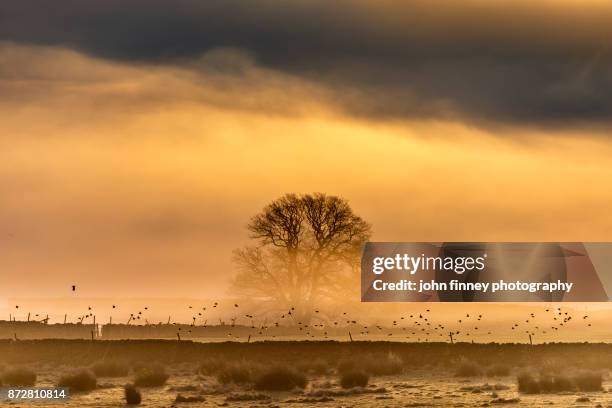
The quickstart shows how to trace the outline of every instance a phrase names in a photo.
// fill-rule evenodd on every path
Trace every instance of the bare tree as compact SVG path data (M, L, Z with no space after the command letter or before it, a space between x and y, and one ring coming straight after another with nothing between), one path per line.
M347 288L359 281L355 276L363 244L368 240L371 232L370 225L353 213L347 201L337 197L318 193L302 195L288 194L272 202L259 214L253 217L247 226L254 244L234 251L234 261L239 269L232 286L243 295L269 302L279 310L287 310L293 306L302 320L308 321L312 311L320 302L336 298L346 292Z

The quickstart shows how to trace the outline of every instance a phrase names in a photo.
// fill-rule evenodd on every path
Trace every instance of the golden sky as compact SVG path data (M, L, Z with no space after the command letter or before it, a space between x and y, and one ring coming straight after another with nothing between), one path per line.
M3 278L0 297L66 296L74 283L82 296L124 296L215 297L225 293L232 273L231 250L247 242L246 222L269 201L287 192L323 192L348 198L355 211L373 225L374 241L447 241L458 240L575 241L610 240L612 236L612 189L612 149L606 125L557 126L529 125L504 121L484 125L462 118L408 118L353 114L325 83L259 65L246 54L232 50L213 50L184 65L144 64L107 59L62 47L3 42L0 48L0 182L3 197L0 201L0 268Z

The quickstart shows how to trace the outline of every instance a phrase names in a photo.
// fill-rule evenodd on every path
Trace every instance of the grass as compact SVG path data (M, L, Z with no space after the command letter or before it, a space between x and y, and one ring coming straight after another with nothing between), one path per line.
M138 369L134 379L134 386L139 387L156 387L163 386L169 378L169 374L167 373L165 367L159 364L155 364L149 366L141 367Z
M4 385L13 386L24 386L29 387L34 386L36 382L37 376L35 372L27 368L23 367L18 367L14 368L11 368L4 371L1 378Z
M565 343L528 345L523 344L415 343L360 341L348 342L326 341L301 342L293 341L201 343L188 341L150 340L83 341L79 340L21 340L17 342L0 339L0 360L9 367L28 366L32 363L47 365L67 364L66 356L61 350L70 350L70 364L74 367L91 367L100 362L100 357L104 355L108 361L131 362L142 362L161 365L189 363L189 375L197 369L193 362L200 362L198 369L200 375L215 377L228 366L236 364L250 367L251 383L255 380L262 367L284 365L301 369L306 368L303 373L313 375L325 371L325 365L340 372L363 371L371 377L406 371L432 370L453 374L456 369L459 375L468 370L458 367L464 361L470 362L467 366L480 367L490 374L500 374L505 371L491 368L496 365L509 367L510 373L533 367L550 367L550 373L608 370L612 368L612 344ZM581 384L581 388L589 388L587 378Z
M129 373L129 368L127 364L121 362L115 361L108 361L104 362L99 362L92 365L92 370L96 375L98 377L126 377Z
M89 391L95 389L97 386L97 379L94 373L87 369L80 369L68 374L61 376L58 383L58 387L69 388L71 392L76 392Z
M127 405L137 405L141 403L142 399L141 392L132 384L128 384L124 386L124 393Z
M277 366L266 370L261 373L256 380L254 386L255 390L278 391L288 391L297 388L305 388L308 382L306 377L302 374L290 368L283 366Z
M369 381L369 375L362 371L350 371L342 374L340 380L341 387L346 389L350 388L359 387L366 387Z
M527 394L552 393L571 391L582 391L589 392L602 390L602 376L600 372L582 371L573 375L566 375L561 373L555 374L540 374L538 378L530 373L522 373L517 376L518 388L520 392Z
M226 367L226 361L218 358L207 358L200 363L198 367L198 373L205 376L216 375Z
M603 380L601 372L595 372L583 371L576 374L573 378L578 390L586 392L595 391L602 391L602 384Z
M247 363L243 362L237 362L232 364L228 364L218 372L217 377L218 382L222 384L245 384L251 382L252 378L252 374L254 370L252 364Z
M345 359L340 361L337 368L339 373L359 371L364 372L370 375L374 376L395 375L400 374L404 371L405 365L401 357L394 353L388 352L390 353L376 353L363 355L359 356L359 359Z
M204 397L199 395L193 396L184 396L180 394L178 394L175 399L176 404L177 403L188 403L201 402L206 401Z

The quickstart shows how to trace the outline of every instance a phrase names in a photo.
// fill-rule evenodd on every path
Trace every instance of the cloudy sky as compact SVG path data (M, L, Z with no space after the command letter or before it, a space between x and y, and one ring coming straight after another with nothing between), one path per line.
M609 139L612 122L612 6L606 1L520 1L278 0L240 1L236 0L44 1L26 0L0 3L0 270L3 278L0 297L65 296L74 283L85 296L160 296L213 297L225 293L232 272L231 250L245 243L247 220L271 200L287 192L323 192L348 198L357 213L373 224L374 239L406 241L491 240L610 240L612 236L612 144Z

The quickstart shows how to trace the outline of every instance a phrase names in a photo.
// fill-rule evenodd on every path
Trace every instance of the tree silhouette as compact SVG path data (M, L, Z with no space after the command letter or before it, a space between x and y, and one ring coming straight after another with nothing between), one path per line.
M315 305L322 301L336 298L360 280L354 278L354 273L358 268L362 246L369 238L371 231L370 225L353 213L347 201L338 197L318 193L302 195L288 194L272 202L250 220L248 227L250 237L256 243L234 251L234 261L239 269L232 286L242 295L268 302L279 310L289 310L294 306L296 315L303 321L308 321Z

